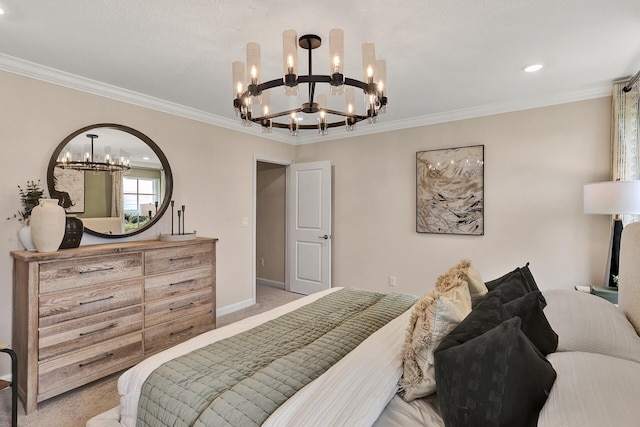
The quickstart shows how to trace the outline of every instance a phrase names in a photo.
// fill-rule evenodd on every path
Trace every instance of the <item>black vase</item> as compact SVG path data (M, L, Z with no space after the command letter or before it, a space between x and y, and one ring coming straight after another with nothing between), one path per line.
M79 246L82 238L83 232L83 223L79 218L67 216L66 218L65 231L64 237L59 249L75 248Z

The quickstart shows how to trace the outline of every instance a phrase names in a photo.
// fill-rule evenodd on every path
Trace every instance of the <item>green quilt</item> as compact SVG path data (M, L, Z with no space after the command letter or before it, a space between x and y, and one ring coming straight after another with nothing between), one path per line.
M343 289L327 295L309 304L250 330L212 344L172 360L158 367L147 379L142 388L138 411L137 426L259 426L287 399L327 370L374 332L411 307L418 298L408 295L394 294L388 295L353 289Z

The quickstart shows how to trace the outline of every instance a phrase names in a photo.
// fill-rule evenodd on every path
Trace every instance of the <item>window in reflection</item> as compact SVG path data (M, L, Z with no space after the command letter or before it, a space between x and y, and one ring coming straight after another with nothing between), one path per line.
M127 176L123 178L123 192L124 222L125 232L142 227L155 216L156 210L155 203L159 200L160 188L160 176L159 171L148 171L156 173L157 177L147 176Z

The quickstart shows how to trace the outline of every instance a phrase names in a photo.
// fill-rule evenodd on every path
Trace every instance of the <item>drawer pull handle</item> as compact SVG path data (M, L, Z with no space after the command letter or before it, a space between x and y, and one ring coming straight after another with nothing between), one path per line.
M104 356L100 357L88 362L84 362L79 364L78 366L81 367L81 368L89 365L103 360L113 356L115 354L112 352L108 353L107 352Z
M171 332L170 335L171 336L172 336L176 335L181 334L190 330L194 328L194 326L192 325L186 328L175 332Z
M193 258L193 255L188 256L173 258L168 259L171 261L176 261L185 260Z
M193 279L188 279L190 280L179 281L181 282L170 283L169 286L173 286L182 285L193 282L195 280Z
M98 272L114 270L114 269L113 265L112 267L101 268L97 269L87 270L82 270L77 273L81 274L86 274Z
M190 303L180 306L176 307L172 307L168 310L171 311L176 311L180 310L185 309L193 305L195 303L191 302Z
M107 330L111 329L117 326L117 324L116 323L112 323L107 326L102 328L87 332L83 332L78 335L81 336L81 337L94 334Z
M112 294L111 296L94 300L88 301L82 301L77 304L79 305L84 305L99 302L111 299L115 298L114 297Z

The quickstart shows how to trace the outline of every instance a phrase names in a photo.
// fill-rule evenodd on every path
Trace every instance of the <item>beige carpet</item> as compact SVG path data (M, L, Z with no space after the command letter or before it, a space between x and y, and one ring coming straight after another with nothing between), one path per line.
M43 402L38 405L38 411L25 417L21 402L19 406L18 425L22 427L80 427L85 425L86 421L94 416L118 405L117 381L119 373L94 382L78 389L66 393ZM302 297L302 295L292 293L268 286L258 286L256 295L257 303L252 306L218 318L217 325L219 327L268 310ZM0 426L10 426L11 416L11 388L0 391Z

